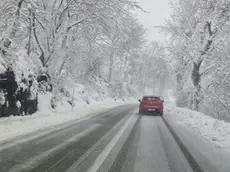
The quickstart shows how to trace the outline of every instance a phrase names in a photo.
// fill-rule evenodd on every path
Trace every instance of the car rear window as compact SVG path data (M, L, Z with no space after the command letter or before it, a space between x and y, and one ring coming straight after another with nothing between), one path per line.
M156 102L160 101L160 98L156 97L143 97L143 100L149 101Z

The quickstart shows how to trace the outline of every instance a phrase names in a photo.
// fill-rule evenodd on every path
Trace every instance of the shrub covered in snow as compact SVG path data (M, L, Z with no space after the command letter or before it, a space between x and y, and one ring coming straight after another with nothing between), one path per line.
M228 148L230 147L230 123L220 120L214 118L203 114L199 112L193 111L189 109L185 108L179 108L175 106L172 104L168 104L165 106L167 110L166 117L175 122L179 122L186 126L192 130L199 134L204 138L214 143L217 147Z

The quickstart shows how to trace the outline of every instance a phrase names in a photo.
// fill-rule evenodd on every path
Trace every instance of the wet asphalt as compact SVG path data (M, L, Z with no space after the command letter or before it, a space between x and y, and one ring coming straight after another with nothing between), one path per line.
M89 172L187 172L194 171L191 164L173 135L160 116L142 115L137 114L137 105L124 105L106 111L86 120L78 121L74 121L68 125L53 131L31 140L11 146L0 145L0 172ZM6 146L2 150L1 146ZM4 144L9 144L9 142Z

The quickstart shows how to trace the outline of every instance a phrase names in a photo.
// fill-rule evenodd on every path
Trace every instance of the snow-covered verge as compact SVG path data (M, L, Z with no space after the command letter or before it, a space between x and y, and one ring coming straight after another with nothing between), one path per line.
M44 129L48 127L54 126L75 120L91 115L95 115L110 108L115 107L121 105L137 103L137 101L133 99L129 99L124 101L123 100L119 100L115 101L111 99L107 99L103 101L99 102L91 102L91 104L84 104L82 103L77 106L72 110L68 110L69 108L64 104L54 111L44 107L49 107L49 105L45 103L49 102L47 98L46 102L44 101L42 105L40 105L43 109L42 110L30 116L13 116L4 118L0 118L0 142L14 137L30 133L36 131L40 129ZM48 98L50 96L45 96Z
M217 147L224 148L230 151L230 123L220 120L213 118L202 113L190 110L186 108L179 108L172 104L174 103L168 103L166 102L165 108L166 114L165 112L166 117L167 117L176 122L186 126L188 128L194 131L200 135L205 139L208 140L217 146Z

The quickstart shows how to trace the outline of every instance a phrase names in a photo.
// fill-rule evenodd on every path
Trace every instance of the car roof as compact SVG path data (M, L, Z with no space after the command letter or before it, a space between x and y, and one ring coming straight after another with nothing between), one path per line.
M160 98L160 96L148 95L142 97L148 97L152 98L153 97Z

